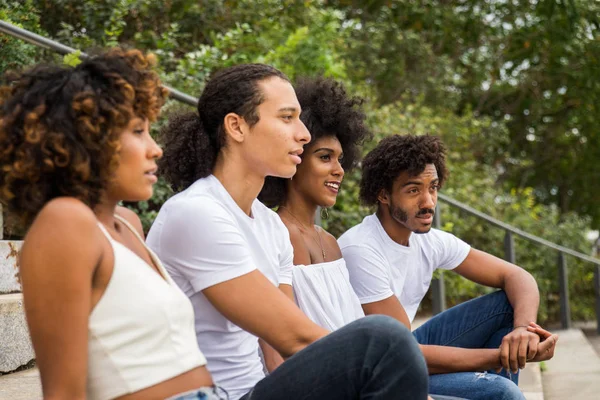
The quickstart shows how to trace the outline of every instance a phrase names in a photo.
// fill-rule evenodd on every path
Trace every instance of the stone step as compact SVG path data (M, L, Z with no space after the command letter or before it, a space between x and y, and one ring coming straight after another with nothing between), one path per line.
M23 297L19 292L14 294L6 294L0 295L0 373L7 373L27 364L34 358L34 354L30 339L23 308Z
M566 399L589 400L595 400L599 398L600 388L600 358L588 340L580 329L572 329L555 332L559 334L559 339L553 359L546 361L546 369L542 375L545 400L562 400Z
M27 370L0 376L0 400L41 400L43 396L41 386L39 375L37 368Z
M520 371L519 378L519 387L527 400L544 400L544 396L542 380L542 375L539 363L528 363L524 369Z
M22 241L6 241L0 240L0 294L13 293L21 291L21 286L19 281L18 266L18 252L22 245Z

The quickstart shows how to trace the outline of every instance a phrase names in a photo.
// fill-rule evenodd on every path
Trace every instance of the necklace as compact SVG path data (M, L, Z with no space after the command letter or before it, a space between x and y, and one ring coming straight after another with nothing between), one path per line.
M315 241L319 247L321 251L323 258L324 262L326 259L326 255L322 242L322 238L319 229L315 229L318 237L318 241L313 235L309 235L313 241ZM278 208L283 208L295 219L298 223L301 226L305 229L308 230L308 228L302 224L298 218L286 207L285 206L281 206Z

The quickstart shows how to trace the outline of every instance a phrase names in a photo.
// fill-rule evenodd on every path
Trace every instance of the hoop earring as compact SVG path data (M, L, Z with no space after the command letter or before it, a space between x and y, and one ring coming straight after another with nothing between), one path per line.
M321 207L321 211L320 213L321 219L328 219L329 217L329 215L328 208L323 207L322 209Z

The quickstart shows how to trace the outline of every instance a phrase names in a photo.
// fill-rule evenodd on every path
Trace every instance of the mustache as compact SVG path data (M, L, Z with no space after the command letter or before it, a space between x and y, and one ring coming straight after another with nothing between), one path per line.
M416 215L416 217L418 217L422 215L428 214L435 215L435 211L436 210L427 208L425 209L421 209Z

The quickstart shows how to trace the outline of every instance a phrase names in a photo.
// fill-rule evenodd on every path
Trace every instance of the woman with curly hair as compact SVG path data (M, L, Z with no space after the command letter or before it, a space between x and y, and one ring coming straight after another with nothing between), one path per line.
M364 316L360 303L350 284L346 267L336 238L314 223L318 207L326 208L334 206L345 172L355 166L359 153L359 146L372 135L365 124L365 116L361 109L362 99L349 96L341 84L332 79L319 78L301 80L295 88L302 111L300 118L311 133L312 141L304 147L302 161L292 179L268 178L258 198L269 207L278 207L277 212L288 230L294 251L294 261L292 287L288 286L287 291L303 312L319 325L330 330L335 330L359 318ZM267 354L265 361L269 362L271 357Z
M126 51L116 49L89 59L74 68L43 65L22 73L4 76L0 93L0 200L28 229L20 256L20 270L26 315L41 377L44 399L161 399L194 390L198 398L214 398L211 376L205 366L206 360L198 348L193 327L193 309L189 301L171 279L158 260L144 244L140 220L134 213L118 206L118 202L147 200L152 196L157 161L163 152L149 135L149 123L156 120L167 93L151 68L152 60L136 50Z
M376 316L364 318L332 333L312 322L277 287L291 284L293 253L288 231L278 216L256 199L267 176L290 178L295 174L305 145L311 138L300 118L301 108L293 88L284 74L268 65L250 64L231 67L216 73L207 83L199 99L197 111L173 117L163 133L165 153L159 167L174 188L181 191L164 204L149 233L148 244L156 251L175 281L190 298L195 309L197 342L207 358L209 369L217 382L227 390L232 400L307 399L349 400L362 398L393 399L426 399L427 375L422 356L410 332L392 318ZM259 337L288 359L266 378L259 359Z
M334 206L345 173L356 165L362 143L372 137L371 133L365 124L365 115L361 109L363 99L349 96L342 84L330 78L302 79L295 87L296 92L302 111L300 118L311 134L311 142L305 145L301 163L292 179L268 177L258 198L269 207L278 207L277 212L288 230L294 252L294 265L292 269L292 285L281 285L284 291L312 321L329 330L335 330L365 316L359 300L350 283L348 271L339 246L335 237L314 223L317 207L328 208ZM283 361L271 348L265 347L265 363L268 370L272 370ZM452 398L436 395L439 400Z

